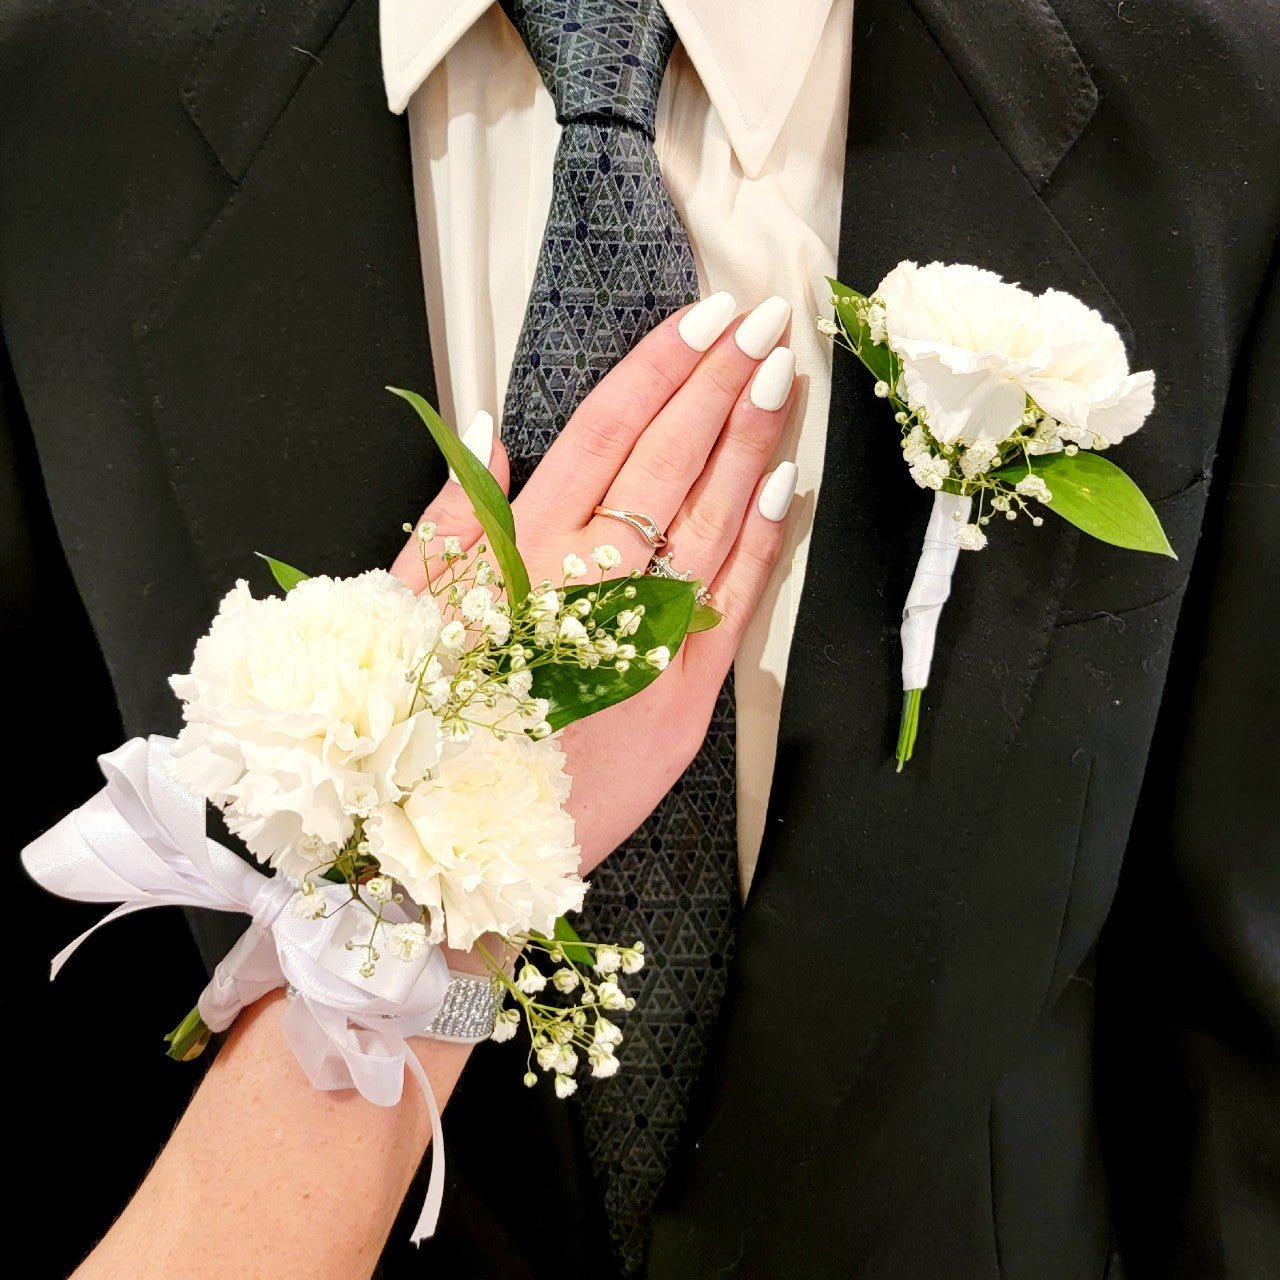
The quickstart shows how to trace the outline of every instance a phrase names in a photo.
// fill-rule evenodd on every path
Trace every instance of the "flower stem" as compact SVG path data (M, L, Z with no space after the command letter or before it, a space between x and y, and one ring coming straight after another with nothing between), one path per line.
M192 1009L175 1029L166 1035L165 1039L169 1045L167 1056L178 1061L190 1061L199 1056L206 1046L211 1035L210 1030L203 1020L197 1007Z
M919 688L904 691L899 732L896 751L897 772L902 772L906 762L911 759L918 732L921 702L923 690Z

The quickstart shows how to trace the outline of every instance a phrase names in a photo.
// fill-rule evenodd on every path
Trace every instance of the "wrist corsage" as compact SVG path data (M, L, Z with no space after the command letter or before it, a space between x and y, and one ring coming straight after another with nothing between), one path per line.
M497 483L419 396L398 391L417 410L471 501L485 534L473 549L425 524L414 530L425 563L443 566L421 596L382 570L347 578L313 577L264 556L284 595L255 598L243 580L228 593L186 672L170 681L183 706L184 727L176 738L134 739L101 759L106 788L23 851L23 865L43 886L67 898L120 904L100 924L140 909L167 904L243 912L251 925L218 967L195 1008L167 1038L173 1058L192 1059L249 1004L275 988L288 992L282 1031L315 1088L355 1089L380 1106L399 1102L407 1069L423 1088L434 1123L430 1188L413 1239L430 1235L438 1215L444 1166L437 1110L424 1072L406 1041L416 1035L505 1041L527 1032L526 1084L548 1074L559 1097L572 1094L580 1068L604 1078L618 1071L622 1033L615 1019L631 1005L622 981L644 965L643 940L585 941L567 921L585 897L559 729L638 693L662 672L689 632L714 625L719 615L696 599L699 583L649 576L605 577L621 558L612 546L566 558L560 581L532 583L517 549L513 513ZM205 802L211 802L268 876L205 834ZM450 974L441 946L482 955L488 975ZM54 975L87 933L54 958Z

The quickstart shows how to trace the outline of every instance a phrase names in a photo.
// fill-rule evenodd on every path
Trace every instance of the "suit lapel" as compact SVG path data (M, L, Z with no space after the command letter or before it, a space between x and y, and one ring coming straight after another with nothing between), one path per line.
M786 1241L785 1204L807 1217L833 1214L833 1248L857 1248L834 1224L890 1205L903 1188L875 1182L890 1147L948 1122L956 1093L990 1096L984 1074L1025 1012L1042 997L1040 957L1027 957L1003 994L992 985L991 1039L971 1055L957 1050L952 1082L932 1083L925 1059L957 1034L940 993L948 982L981 980L982 939L996 917L1022 903L1030 921L1059 910L1074 843L1083 775L1068 758L1024 790L1024 729L1075 555L1076 532L1060 520L991 527L991 549L962 557L941 629L916 759L898 776L891 759L900 699L898 624L931 503L906 475L894 426L861 366L837 351L826 458L802 605L792 646L769 819L741 930L735 980L707 1089L708 1109L681 1202L656 1236L654 1274L680 1273L674 1259L700 1231L697 1218L733 1201L733 1220ZM1038 195L1097 103L1092 83L1048 6L1012 0L977 8L1016 31L1034 77L999 50L975 50L984 38L949 0L857 0L839 273L843 282L868 291L901 259L976 262L1036 290L1052 285L1077 293L1128 330L1107 292ZM769 1143L773 1175L743 1169L742 1134ZM781 1203L771 1189L784 1170L798 1181ZM803 1048L784 1057L766 1048L792 1038ZM744 1252L762 1266L769 1246ZM954 1274L980 1274L966 1258ZM708 1271L727 1259L706 1257Z
M383 384L407 385L434 399L405 124L389 114L381 86L376 4L314 0L299 6L232 5L222 16L182 87L183 101L230 179L226 204L134 328L156 424L200 560L216 593L253 568L253 551L265 551L313 571L349 572L389 561L402 536L399 525L416 514L439 483L441 468L433 449Z

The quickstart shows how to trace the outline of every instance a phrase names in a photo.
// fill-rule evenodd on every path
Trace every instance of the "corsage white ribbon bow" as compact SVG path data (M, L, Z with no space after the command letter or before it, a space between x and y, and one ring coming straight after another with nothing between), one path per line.
M405 1039L421 1032L439 1012L449 980L444 956L434 947L417 959L380 964L371 978L358 973L367 953L346 943L369 933L366 913L339 909L352 901L349 886L325 883L315 889L333 902L325 919L306 919L288 907L300 891L283 876L267 876L206 835L204 802L184 789L170 774L171 738L134 738L98 760L108 785L21 852L23 866L42 887L67 899L121 904L53 958L51 978L84 940L106 923L139 910L168 904L246 913L252 924L219 965L198 1001L199 1013L213 1032L228 1028L242 1009L270 991L286 985L292 994L281 1022L283 1036L314 1087L323 1090L357 1089L369 1101L388 1108L400 1102L406 1068L418 1079L432 1123L432 1165L426 1200L411 1238L416 1243L432 1234L439 1214L444 1182L443 1138L438 1108L424 1070ZM382 915L392 923L409 917L393 904L385 904Z

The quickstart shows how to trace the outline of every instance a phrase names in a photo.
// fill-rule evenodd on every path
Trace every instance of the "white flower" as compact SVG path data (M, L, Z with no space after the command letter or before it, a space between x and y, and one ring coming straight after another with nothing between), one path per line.
M384 875L376 875L367 881L364 887L370 897L379 902L389 902L394 895L394 885L392 880Z
M526 734L475 732L465 746L449 745L431 777L420 780L400 805L381 805L365 823L366 837L382 869L399 881L415 902L443 915L449 946L466 951L485 931L509 934L533 929L550 936L557 916L581 909L585 887L577 874L580 851L576 843L573 818L564 810L570 788L563 752L554 738L533 742ZM500 718L516 710L500 696L491 714ZM541 719L546 707L529 704Z
M540 593L531 595L529 613L534 617L553 617L558 614L560 607L560 597L558 592L554 590L548 590Z
M542 1070L570 1074L577 1070L578 1057L570 1046L552 1041L542 1045L536 1050L536 1058Z
M617 972L621 965L621 955L617 949L610 947L601 947L596 950L594 964L595 971L607 974Z
M610 544L602 544L593 549L592 558L596 565L603 571L608 571L621 563L621 555L617 548Z
M413 711L415 686L410 677L438 641L442 621L434 598L416 594L386 572L374 571L346 579L315 577L303 581L285 596L255 600L243 581L225 596L208 634L197 642L190 673L172 678L186 722L175 747L174 775L185 787L221 807L230 830L241 837L254 855L299 879L317 865L316 848L342 846L354 831L354 818L342 801L355 788L373 784L383 802L392 801L437 762L441 748L440 726L429 710Z
M498 1013L490 1038L497 1042L505 1042L511 1040L515 1035L519 1026L521 1016L519 1011L514 1008L507 1008Z
M586 572L586 564L577 554L569 553L563 558L563 572L566 580L572 580L582 577Z
M987 536L977 524L965 523L958 526L954 534L954 542L963 550L976 551L984 548L987 544Z
M511 620L508 614L499 609L491 609L483 617L482 624L485 634L493 641L498 644L504 644L511 634Z
M528 697L532 687L533 679L533 673L525 668L511 673L506 680L506 689L511 696L522 701Z
M590 1064L592 1076L599 1078L610 1078L618 1072L620 1063L610 1047L606 1045L594 1044L588 1051L587 1057Z
M923 267L904 261L884 278L876 292L885 304L888 345L902 358L907 402L923 407L933 436L944 444L987 438L1000 444L1020 426L1029 398L1053 417L1114 443L1139 428L1154 404L1154 375L1149 371L1131 374L1122 342L1115 328L1073 296L1052 290L1037 296L978 267L934 262Z
M922 427L916 423L904 437L902 443L902 449L905 460L909 463L921 456L928 454L928 447Z
M596 992L598 1002L603 1008L611 1010L627 1009L627 999L614 980L608 980L598 985Z
M642 617L636 610L624 609L619 612L616 617L617 633L620 638L633 635L638 631Z
M666 670L670 662L671 655L668 646L660 646L648 651L645 656L646 661L651 667L660 672Z
M359 816L365 816L379 802L380 798L377 788L371 783L358 782L345 788L344 801L344 807L350 812Z
M535 994L542 991L546 985L546 977L532 964L526 963L522 968L516 979L516 986L523 994Z
M982 438L972 442L964 449L960 459L961 473L970 480L988 471L991 465L1000 455L1000 449L996 442L986 438Z
M313 890L309 892L303 892L293 899L293 912L304 919L315 920L326 915L327 901L322 893Z
M645 961L641 945L633 948L624 948L621 952L621 969L624 974L633 974L640 971L644 967Z
M563 967L556 970L552 977L552 981L557 990L563 994L569 994L576 989L580 981L579 975L571 968Z
M414 921L394 925L387 932L387 947L392 954L405 961L412 961L425 952L429 944L428 935L425 926L420 922Z
M615 1024L600 1016L595 1023L593 1035L594 1042L602 1045L615 1046L623 1041L623 1033Z
M477 622L484 618L491 608L494 602L494 595L485 587L477 586L472 588L463 596L460 606L460 612L468 621Z
M568 616L561 619L558 634L560 639L566 643L574 645L581 645L587 643L588 639L587 633L582 623L577 618Z
M873 389L874 395L878 398L888 398L890 392L890 388L887 382L880 380L875 383Z
M1018 494L1047 503L1051 501L1052 494L1042 477L1034 474L1029 474L1017 482L1014 489Z
M454 535L448 535L443 540L443 557L447 560L459 559L463 554L460 538Z
M568 1075L558 1074L555 1079L554 1085L556 1096L561 1100L566 1099L576 1092L578 1082Z
M910 473L913 480L921 487L939 491L945 481L950 475L950 465L946 459L927 453L921 453L910 462Z
M873 343L880 344L885 343L887 336L887 313L883 304L873 300L867 308L866 319L868 335Z
M836 336L840 331L838 326L832 321L824 317L818 317L816 320L816 326L819 332L825 336L832 337Z
M467 628L455 619L446 626L440 633L440 648L449 654L455 654L461 651L463 645L467 643Z

